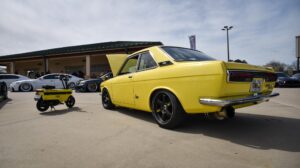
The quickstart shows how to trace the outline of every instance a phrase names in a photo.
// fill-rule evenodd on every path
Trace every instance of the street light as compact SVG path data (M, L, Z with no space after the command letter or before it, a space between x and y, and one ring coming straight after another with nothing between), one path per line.
M225 31L226 29L227 35L227 49L228 63L230 59L229 52L229 38L228 31L232 29L234 27L232 26L225 26L223 27L225 28L221 29Z

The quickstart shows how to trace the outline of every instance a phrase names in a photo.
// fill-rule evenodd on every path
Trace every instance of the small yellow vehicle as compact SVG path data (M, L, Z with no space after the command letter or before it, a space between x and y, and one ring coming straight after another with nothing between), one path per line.
M56 105L63 104L65 103L67 107L71 108L73 107L75 103L75 99L72 95L72 89L69 89L68 85L67 84L68 78L66 75L62 75L61 74L60 79L62 82L64 89L55 89L55 86L46 85L42 87L44 88L42 89L37 89L36 92L34 99L37 103L36 106L38 110L42 112L46 111L50 106L52 110Z

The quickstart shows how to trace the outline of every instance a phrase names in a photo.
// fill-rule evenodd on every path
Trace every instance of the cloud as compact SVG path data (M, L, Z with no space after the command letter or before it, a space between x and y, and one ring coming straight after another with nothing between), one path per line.
M296 0L280 1L243 1L239 0L233 1L211 1L207 0L197 1L161 0L163 1L137 0L118 1L114 0L91 0L87 1L81 0L53 0L49 1L29 0L20 1L16 0L1 0L0 23L0 55L12 54L17 53L59 47L109 41L130 40L153 41L161 41L165 44L188 47L188 35L195 34L197 38L197 48L218 59L226 60L227 56L226 43L226 33L220 29L225 25L231 25L235 27L230 32L230 51L232 58L246 59L249 63L261 65L271 60L278 60L283 62L290 63L295 59L295 36L300 34L300 25L298 21L300 2Z

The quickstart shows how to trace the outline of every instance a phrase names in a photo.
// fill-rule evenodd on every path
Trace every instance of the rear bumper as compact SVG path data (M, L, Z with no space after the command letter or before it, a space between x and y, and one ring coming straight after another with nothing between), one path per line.
M235 99L230 99L224 100L220 99L202 98L200 99L200 103L205 105L216 106L222 107L238 105L242 104L251 103L257 103L265 101L268 101L270 98L275 97L279 95L279 93L271 93L273 94L263 95L251 96L243 98Z

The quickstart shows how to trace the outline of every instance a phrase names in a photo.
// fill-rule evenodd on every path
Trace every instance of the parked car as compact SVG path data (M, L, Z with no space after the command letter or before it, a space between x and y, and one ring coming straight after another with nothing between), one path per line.
M62 74L56 73L52 74L48 74L36 79L24 80L11 83L10 87L11 91L19 91L26 92L42 88L43 85L48 85L55 86L55 88L64 88L62 83L59 77ZM80 81L84 79L80 78L79 78L75 76L67 74L63 74L66 75L70 78L69 79L68 84L70 88L74 89L75 88L75 84Z
M187 113L188 114L205 113L218 119L222 119L234 117L235 113L235 109L257 104L280 94L272 92L276 79L276 75L272 70L263 67L240 63L219 61L199 51L186 48L165 46L156 46L141 50L131 55L107 55L114 77L101 83L102 99L102 106L107 109L112 109L116 106L120 106L144 111L151 112L159 126L170 129L175 127L182 123Z
M5 82L6 84L6 86L10 86L11 83L17 81L24 80L28 80L29 78L25 76L14 74L0 74L0 82Z
M96 79L83 80L77 83L75 87L75 90L78 92L93 92L100 91L100 84L104 81L108 79L112 78L112 73L110 72Z
M5 82L0 82L0 101L7 99L8 91L7 86Z
M296 80L300 81L300 73L297 73L292 76L293 79L298 79Z
M300 87L300 80L299 82L296 78L292 78L285 74L286 73L280 72L276 72L277 78L275 86L278 87Z

